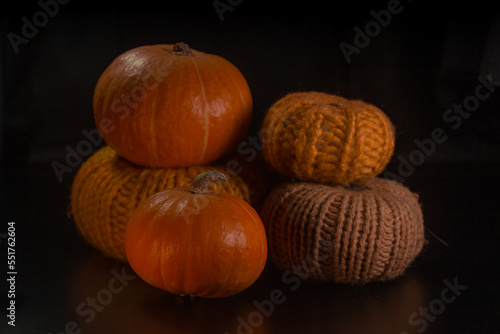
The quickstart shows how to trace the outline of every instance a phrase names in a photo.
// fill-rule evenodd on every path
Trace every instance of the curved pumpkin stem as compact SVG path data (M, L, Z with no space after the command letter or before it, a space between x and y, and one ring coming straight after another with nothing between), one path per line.
M191 50L188 44L182 42L178 42L173 45L172 52L174 55L189 56L194 56L194 54Z
M192 182L188 188L189 191L196 194L205 194L207 188L210 183L221 181L228 182L228 177L223 173L219 171L215 170L209 170L198 175Z

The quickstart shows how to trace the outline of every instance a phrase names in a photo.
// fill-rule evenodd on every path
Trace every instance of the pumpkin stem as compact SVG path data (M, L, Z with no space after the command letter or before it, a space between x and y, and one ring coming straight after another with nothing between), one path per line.
M178 42L173 45L172 53L175 55L188 56L194 56L194 55L190 48L188 44L182 42Z
M196 194L205 194L206 189L208 185L214 182L222 181L227 182L229 178L225 174L219 171L215 170L209 170L198 175L192 182L188 188L189 191Z

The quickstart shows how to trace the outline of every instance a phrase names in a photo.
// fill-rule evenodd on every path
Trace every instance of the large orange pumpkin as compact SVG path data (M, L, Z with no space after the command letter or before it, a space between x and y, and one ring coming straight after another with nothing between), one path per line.
M105 142L124 158L139 165L154 167L183 167L210 163L234 149L249 129L253 104L250 90L244 77L234 65L221 57L197 51L182 43L171 45L167 44L137 47L124 53L115 59L102 74L97 83L94 94L94 116L96 124Z
M258 214L248 203L234 196L221 192L206 192L209 183L226 179L225 174L218 171L209 171L199 175L188 188L172 188L149 197L134 213L128 224L125 240L125 247L129 264L140 277L151 285L176 294L213 298L231 296L250 286L260 275L265 266L267 255L267 243L264 227Z

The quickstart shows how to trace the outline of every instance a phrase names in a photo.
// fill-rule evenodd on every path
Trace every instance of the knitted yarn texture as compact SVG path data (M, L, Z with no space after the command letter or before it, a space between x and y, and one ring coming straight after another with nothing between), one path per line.
M419 253L424 245L424 233L423 216L418 200L418 196L402 185L394 181L380 178L372 178L361 186L347 187L340 185L332 186L307 182L287 183L282 184L273 189L263 206L261 216L266 229L270 259L279 268L283 270L298 268L312 280L329 281L352 284L361 284L372 281L386 281L397 277L402 274Z
M151 168L138 166L121 157L111 147L105 146L90 157L81 167L77 173L72 186L70 202L70 214L73 218L80 233L88 242L107 256L123 261L127 261L124 242L126 227L130 216L142 200L158 192L175 187L188 187L192 180L199 174L208 170L217 170L224 171L224 167L216 166L197 166L174 168ZM215 183L209 185L208 190L215 191L223 191L249 201L248 188L239 176L232 176L227 184Z
M390 120L379 108L359 100L349 100L342 97L319 92L299 92L286 95L270 107L264 119L262 129L265 160L279 172L302 180L323 183L347 184L355 182L363 182L381 173L385 168L393 153L395 137L394 128Z

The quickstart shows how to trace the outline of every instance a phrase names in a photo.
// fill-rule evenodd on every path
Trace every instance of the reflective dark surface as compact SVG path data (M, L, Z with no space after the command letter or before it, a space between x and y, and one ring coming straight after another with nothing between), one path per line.
M500 175L499 96L500 68L498 58L500 27L499 14L477 3L440 9L418 2L401 3L403 9L348 61L339 46L343 42L355 45L355 29L375 20L371 12L387 9L389 1L367 6L353 5L333 11L324 4L275 5L241 2L225 13L222 22L212 3L176 5L162 10L144 2L133 8L84 5L76 1L60 6L58 11L16 54L7 38L2 41L1 179L0 186L0 260L4 283L9 278L7 241L8 221L15 221L15 327L7 325L10 284L0 284L2 295L0 333L297 333L500 333L499 243L500 239ZM92 113L92 91L102 70L120 53L141 44L172 43L180 40L190 43L193 48L224 56L238 66L249 82L255 103L254 124L246 140L259 152L258 129L265 109L286 92L298 90L318 90L366 100L380 107L392 118L397 130L396 150L387 170L421 197L428 243L404 276L390 282L369 284L359 287L292 280L268 263L261 277L251 287L234 297L222 299L185 299L151 287L136 276L128 265L107 259L84 242L67 213L71 183L77 169L88 154L82 142L91 142L89 152L104 144L91 141L86 135L94 128ZM5 13L4 38L10 32L21 33L24 15L30 20L41 7L34 2ZM68 166L68 170L58 175L52 163ZM70 150L84 152L68 160ZM461 111L452 109L465 104Z
M421 167L407 183L420 194L427 228L443 241L428 233L428 244L406 274L392 282L368 284L360 287L321 283L309 283L282 273L269 263L259 280L239 295L223 299L196 299L175 296L150 286L135 275L128 265L107 259L89 246L79 237L71 220L66 216L69 183L55 184L50 166L32 166L20 171L20 178L9 181L21 186L6 199L11 205L2 227L5 232L8 219L15 221L17 269L16 284L16 327L6 327L5 317L2 326L12 333L80 333L129 333L389 333L496 333L499 327L498 248L499 232L496 199L499 194L498 164L434 164ZM2 239L2 253L6 254L5 243Z

